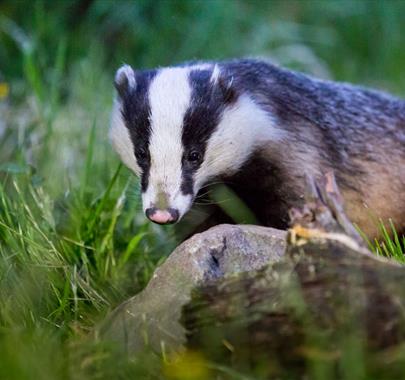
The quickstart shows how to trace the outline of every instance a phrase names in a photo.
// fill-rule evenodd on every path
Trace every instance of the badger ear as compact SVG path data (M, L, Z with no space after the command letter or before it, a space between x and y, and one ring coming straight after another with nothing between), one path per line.
M135 73L131 66L127 65L124 65L118 69L115 76L114 84L117 91L120 97L122 98L130 91L135 89L136 87Z
M222 95L224 103L232 103L236 100L237 96L237 92L233 84L233 78L228 76L226 72L221 71L218 65L216 64L213 69L211 77L211 81L214 85L218 87Z

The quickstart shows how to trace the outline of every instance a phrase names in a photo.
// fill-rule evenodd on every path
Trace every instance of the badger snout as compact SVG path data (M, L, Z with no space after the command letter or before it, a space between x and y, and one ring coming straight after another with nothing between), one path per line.
M179 217L179 212L178 210L173 208L163 209L159 209L155 207L145 209L145 213L148 219L155 223L160 224L172 224L178 221Z
M175 197L163 192L158 192L155 196L152 190L143 194L143 207L146 217L151 221L158 224L172 224L178 222L189 209L191 207L193 198L189 195L185 196L178 192L175 193Z
M184 194L181 190L181 177L178 182L157 181L151 176L149 181L149 185L143 193L142 191L142 202L145 215L151 221L158 224L172 224L178 222L191 207L194 199L192 194Z

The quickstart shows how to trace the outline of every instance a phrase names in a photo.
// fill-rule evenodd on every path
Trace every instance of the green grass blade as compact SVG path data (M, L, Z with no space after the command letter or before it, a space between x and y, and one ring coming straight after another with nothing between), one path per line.
M96 123L96 117L94 117L92 125L89 134L87 148L86 159L85 166L81 182L81 190L80 192L82 200L84 195L90 179L92 176L92 166L94 150L96 130L97 121Z

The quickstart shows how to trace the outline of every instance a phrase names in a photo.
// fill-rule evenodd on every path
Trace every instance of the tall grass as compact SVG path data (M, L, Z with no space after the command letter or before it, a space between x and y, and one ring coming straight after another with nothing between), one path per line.
M6 20L6 32L18 47L22 65L21 78L7 80L12 96L3 100L5 128L1 141L0 162L0 349L2 357L0 368L0 378L110 378L131 369L131 375L142 371L143 364L135 365L115 355L112 349L89 340L88 333L106 313L121 301L142 289L156 266L174 247L174 239L170 230L157 229L138 215L139 210L138 183L118 161L113 154L106 139L112 91L109 73L105 71L100 61L102 54L90 50L85 58L78 57L69 67L67 61L67 38L62 38L57 44L56 54L43 70L40 52L43 47L37 40L37 35L31 36L12 20Z
M357 229L367 244L369 249L374 253L379 256L386 257L397 261L401 263L405 263L405 235L400 235L397 230L391 218L388 222L388 228L385 222L380 219L377 223L379 230L380 238L372 240L367 236L357 226Z
M405 3L401 1L381 2L355 1L181 1L53 1L27 1L4 1L0 3L0 80L11 90L0 102L0 378L16 379L111 378L162 378L167 369L161 359L147 353L130 359L122 356L104 342L95 342L89 338L89 331L113 307L142 288L147 282L157 264L171 251L176 242L172 230L145 223L140 211L138 184L112 153L106 137L113 89L111 83L114 71L124 61L136 67L163 65L191 59L213 59L250 55L269 56L280 63L321 76L375 85L402 94L405 87L403 71L405 36L404 29ZM379 247L379 253L397 252L399 236ZM221 378L244 378L228 369L220 367Z

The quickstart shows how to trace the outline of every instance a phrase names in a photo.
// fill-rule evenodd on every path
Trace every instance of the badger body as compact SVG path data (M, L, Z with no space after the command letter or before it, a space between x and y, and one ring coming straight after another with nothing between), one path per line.
M219 62L201 62L151 70L137 71L126 65L117 70L115 81L117 96L114 102L110 132L112 144L124 163L141 178L143 208L149 219L160 224L176 222L187 212L201 189L214 181L225 181L241 197L263 225L281 228L288 226L288 209L302 204L306 175L318 177L332 169L343 196L348 217L370 235L377 235L377 220L391 218L400 230L405 230L405 101L385 93L348 84L321 80L276 66L266 61L247 59Z

